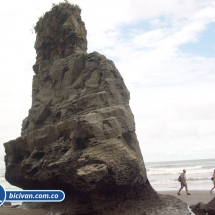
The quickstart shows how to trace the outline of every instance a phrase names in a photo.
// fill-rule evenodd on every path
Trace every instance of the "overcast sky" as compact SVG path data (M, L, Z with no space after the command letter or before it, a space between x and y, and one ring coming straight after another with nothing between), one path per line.
M145 162L155 161L214 158L215 146L215 40L215 0L94 0L75 0L70 3L78 4L82 10L82 19L85 23L87 31L88 47L88 53L97 51L113 61L121 74L131 95L130 105L135 118L137 136ZM32 69L36 55L34 48L35 36L33 28L39 17L52 8L52 4L61 1L47 0L1 0L0 27L0 57L1 61L0 80L0 167L4 167L4 150L3 143L20 136L22 120L26 117L31 106L32 78L34 74Z

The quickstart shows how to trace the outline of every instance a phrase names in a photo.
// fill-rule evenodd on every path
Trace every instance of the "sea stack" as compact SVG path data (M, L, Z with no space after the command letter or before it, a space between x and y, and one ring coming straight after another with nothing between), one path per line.
M52 189L63 190L67 196L62 203L42 203L34 204L39 207L43 207L52 214L79 215L131 215L136 214L140 215L157 207L161 208L163 204L161 198L151 186L148 180L144 163L135 132L135 126L134 117L129 106L130 94L124 83L123 79L113 62L97 52L87 53L87 42L85 25L80 16L81 10L77 5L72 5L66 1L57 5L53 5L52 9L39 19L35 27L37 35L35 45L37 56L33 69L35 73L32 86L32 104L27 117L23 120L21 136L4 144L6 153L5 157L6 169L5 177L8 182L23 189Z

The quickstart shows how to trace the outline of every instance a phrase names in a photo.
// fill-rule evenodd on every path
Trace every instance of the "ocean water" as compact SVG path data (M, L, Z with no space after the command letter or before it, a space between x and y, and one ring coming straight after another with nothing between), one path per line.
M153 188L157 191L177 190L180 188L180 184L177 179L184 169L186 169L186 176L188 188L190 190L210 190L213 186L213 182L211 181L211 177L215 168L215 159L208 159L206 160L201 160L173 161L159 162L155 162L145 163L148 178Z
M215 159L210 159L206 160L200 160L178 161L155 162L145 163L148 178L153 188L157 191L177 190L180 188L180 184L177 180L180 174L186 168L186 175L188 187L189 190L210 190L213 186L211 179L210 179L212 175L215 168ZM15 190L20 189L8 183L5 179L4 174L5 176L5 170L0 168L0 183L4 188L6 190Z

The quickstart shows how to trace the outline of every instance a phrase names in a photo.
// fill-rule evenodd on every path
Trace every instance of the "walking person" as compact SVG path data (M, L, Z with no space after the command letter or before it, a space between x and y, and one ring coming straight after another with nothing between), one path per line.
M188 191L188 189L186 181L186 175L185 177L186 170L184 169L180 176L181 180L180 183L181 181L181 187L178 192L178 193L176 194L181 195L180 192L184 187L185 187L187 195L191 195Z
M214 171L212 178L213 176L213 185L214 185L210 192L212 195L212 192L215 187L215 168Z

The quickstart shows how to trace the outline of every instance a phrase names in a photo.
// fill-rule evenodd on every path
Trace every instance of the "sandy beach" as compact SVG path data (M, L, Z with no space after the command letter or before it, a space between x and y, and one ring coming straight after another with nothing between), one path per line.
M186 193L185 191L181 191L181 196L177 195L177 190L175 191L160 191L158 192L159 194L170 195L174 196L180 199L185 202L189 206L193 204L197 204L199 202L207 203L212 200L215 196L215 192L212 194L210 194L208 190L190 190L191 195L186 195ZM43 210L39 209L29 210L19 208L3 207L4 206L0 207L0 215L46 215L46 212Z
M207 203L212 200L215 196L215 192L212 194L210 194L209 190L191 190L189 191L191 195L187 195L184 189L181 191L181 195L177 195L177 190L175 191L158 191L159 194L171 195L176 197L180 199L186 203L189 205L187 206L193 205L191 204L196 204L200 202Z
M44 210L38 209L30 210L18 208L4 207L0 207L0 215L46 215L46 212Z

